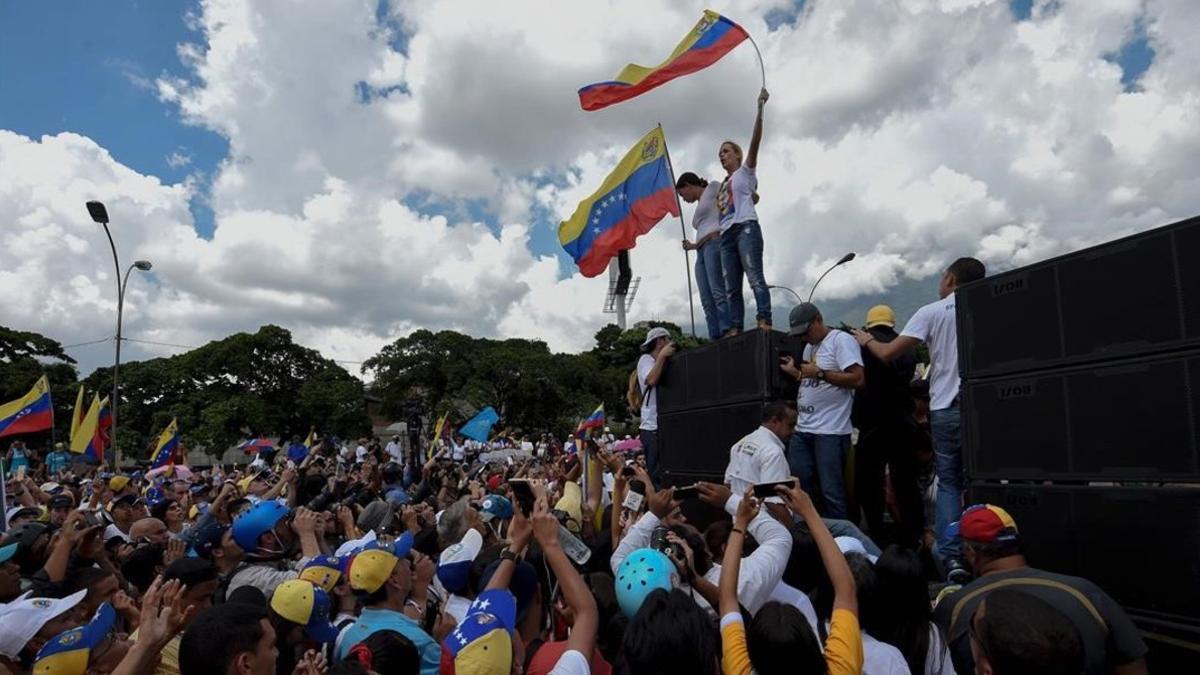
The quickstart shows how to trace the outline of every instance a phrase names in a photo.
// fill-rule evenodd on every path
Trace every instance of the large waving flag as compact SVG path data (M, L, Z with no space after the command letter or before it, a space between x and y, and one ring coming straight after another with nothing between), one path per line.
M19 399L0 405L0 437L47 430L53 427L53 412L49 382L47 377L44 375L35 382L32 389Z
M459 433L462 435L480 442L487 442L490 431L499 418L498 414L491 406L487 406L460 428Z
M630 149L596 192L581 202L570 219L561 223L558 231L560 244L572 257L585 277L595 277L604 271L613 256L634 246L637 237L647 232L666 215L680 215L671 170L667 159L665 134L660 126L651 131Z
M154 454L151 462L150 470L157 469L175 463L175 454L179 444L179 439L177 422L174 418L159 436Z
M615 80L587 85L579 90L580 105L584 110L593 111L633 98L678 77L693 73L712 65L748 37L747 32L737 24L711 10L706 10L698 23L683 39L664 62L653 68L629 63L617 76Z
M98 394L94 394L93 400L87 412L71 440L71 452L92 457L99 462L103 462L106 445L107 435L101 424L102 409L106 409L108 405L108 398L100 400ZM109 416L109 423L111 426L111 420Z
M605 413L603 403L601 403L596 410L581 422L576 431L576 435L579 436L593 429L602 429L605 424Z

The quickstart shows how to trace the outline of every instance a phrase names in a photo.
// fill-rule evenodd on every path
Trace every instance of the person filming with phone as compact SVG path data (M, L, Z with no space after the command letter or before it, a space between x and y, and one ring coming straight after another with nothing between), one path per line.
M827 327L816 305L807 302L794 306L789 315L790 334L806 342L800 365L790 356L781 357L780 369L800 382L797 398L798 422L789 442L787 455L793 474L799 477L805 491L814 495L819 485L821 497L821 513L828 518L846 519L848 515L844 469L851 438L851 413L855 390L865 382L861 350L851 333Z

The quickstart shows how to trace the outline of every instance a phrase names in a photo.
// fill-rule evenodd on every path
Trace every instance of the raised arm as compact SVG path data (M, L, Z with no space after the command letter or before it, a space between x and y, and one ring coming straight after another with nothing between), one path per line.
M721 616L740 612L738 597L738 582L747 528L758 512L759 504L753 495L752 487L742 497L734 517L734 524L729 536L722 561L719 585L719 611Z
M590 661L599 626L599 614L595 600L583 579L573 566L562 549L559 540L559 523L550 513L548 504L544 498L536 502L533 518L534 534L553 573L560 585L565 601L574 612L574 623L568 639L567 649L577 651Z
M785 499L790 509L804 519L821 555L822 562L829 577L834 591L833 609L845 609L857 616L858 612L855 583L844 555L813 505L810 497L799 487L800 483L797 478L792 488L776 486L777 493Z
M885 362L890 362L920 344L921 341L913 337L905 335L898 336L890 342L881 342L866 331L855 329L852 333L858 343L876 357Z
M769 94L766 89L762 89L758 98L758 111L749 147L745 161L745 165L751 169L755 169L757 162L757 157L761 141L763 130L763 113L765 104L769 98Z

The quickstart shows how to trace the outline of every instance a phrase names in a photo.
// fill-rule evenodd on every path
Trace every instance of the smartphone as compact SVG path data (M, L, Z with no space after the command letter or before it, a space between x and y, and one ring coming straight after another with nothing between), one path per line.
M758 484L754 485L754 496L760 499L779 496L775 490L776 486L784 486L788 488L794 487L794 478L789 480Z
M636 474L635 470L631 466L626 466L621 469L621 475L627 478L633 478Z
M532 512L535 500L535 497L528 479L511 479L508 484L512 490L517 505L525 516L529 516Z
M694 499L698 498L699 494L697 484L686 486L674 488L673 498L677 500Z

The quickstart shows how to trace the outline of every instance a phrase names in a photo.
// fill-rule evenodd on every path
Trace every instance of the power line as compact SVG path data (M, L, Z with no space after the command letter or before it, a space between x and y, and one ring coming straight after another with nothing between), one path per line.
M63 346L63 349L70 349L78 347L86 346L109 342L113 340L112 336L100 339L91 341L68 345Z

